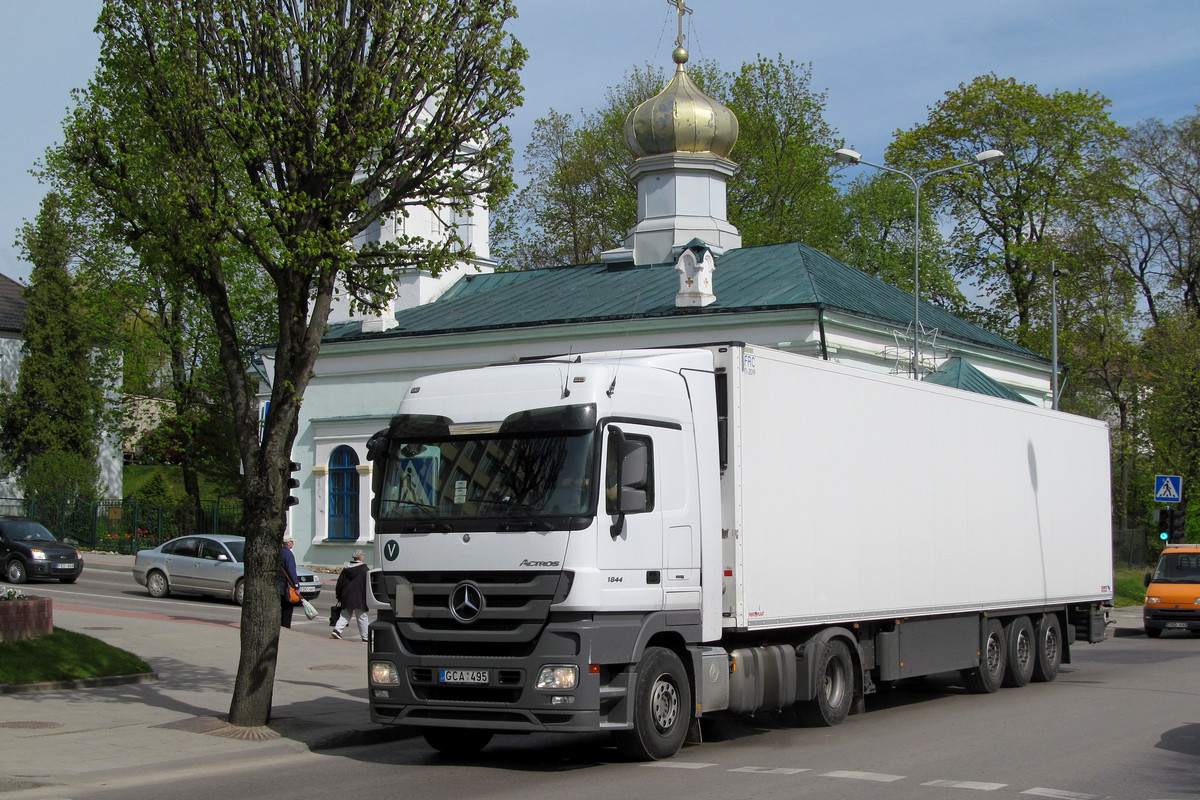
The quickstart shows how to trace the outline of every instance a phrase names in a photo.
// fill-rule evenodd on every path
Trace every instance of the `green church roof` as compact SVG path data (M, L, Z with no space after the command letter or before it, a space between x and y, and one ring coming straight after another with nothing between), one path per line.
M628 262L577 265L533 270L469 275L459 280L436 301L396 313L397 326L381 333L363 334L359 319L331 325L325 341L416 336L561 324L818 308L835 310L904 327L913 321L913 296L802 243L733 249L716 258L712 286L717 300L704 308L678 308L674 305L679 283L676 271L668 265L635 266ZM1037 358L1036 354L924 301L921 306L922 326L939 329L942 336Z
M990 396L998 397L1023 403L1032 404L1029 400L994 380L960 357L954 357L941 364L938 371L925 377L924 382L948 386Z

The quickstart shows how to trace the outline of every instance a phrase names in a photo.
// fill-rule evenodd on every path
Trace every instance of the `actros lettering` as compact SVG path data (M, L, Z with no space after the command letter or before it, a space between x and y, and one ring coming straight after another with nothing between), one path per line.
M519 566L534 567L558 567L561 563L558 561L533 561L526 559L521 561Z

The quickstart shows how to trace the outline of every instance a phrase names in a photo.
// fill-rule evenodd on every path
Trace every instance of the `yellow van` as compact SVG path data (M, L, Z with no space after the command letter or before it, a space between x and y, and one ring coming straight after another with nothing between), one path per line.
M1147 590L1144 608L1144 628L1147 635L1153 638L1159 637L1164 630L1187 630L1195 634L1200 633L1200 544L1167 544L1163 551L1153 574L1147 572L1145 579Z

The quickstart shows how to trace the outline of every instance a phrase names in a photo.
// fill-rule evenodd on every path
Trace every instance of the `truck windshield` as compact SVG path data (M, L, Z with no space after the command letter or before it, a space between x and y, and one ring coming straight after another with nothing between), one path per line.
M594 430L507 434L448 436L433 438L394 438L389 444L378 508L379 519L408 520L492 518L501 517L529 518L588 515L595 504L591 484L594 468Z
M1160 559L1153 577L1153 582L1164 583L1200 583L1200 553L1165 553Z

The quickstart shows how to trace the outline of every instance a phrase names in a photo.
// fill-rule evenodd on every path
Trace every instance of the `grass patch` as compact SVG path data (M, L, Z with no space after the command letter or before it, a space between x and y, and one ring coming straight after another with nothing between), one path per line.
M186 498L181 467L166 465L128 465L123 468L123 492L126 497L136 494L157 475L161 475L165 481L172 496L180 500ZM222 499L226 501L237 501L240 497L240 487L218 477L201 474L199 479L201 495L204 501L210 502Z
M1114 576L1114 606L1118 607L1135 606L1143 605L1146 593L1144 581L1144 577L1149 568L1136 568L1116 568Z
M150 666L137 656L89 636L55 627L52 634L34 639L0 643L0 684L23 684L152 673Z

